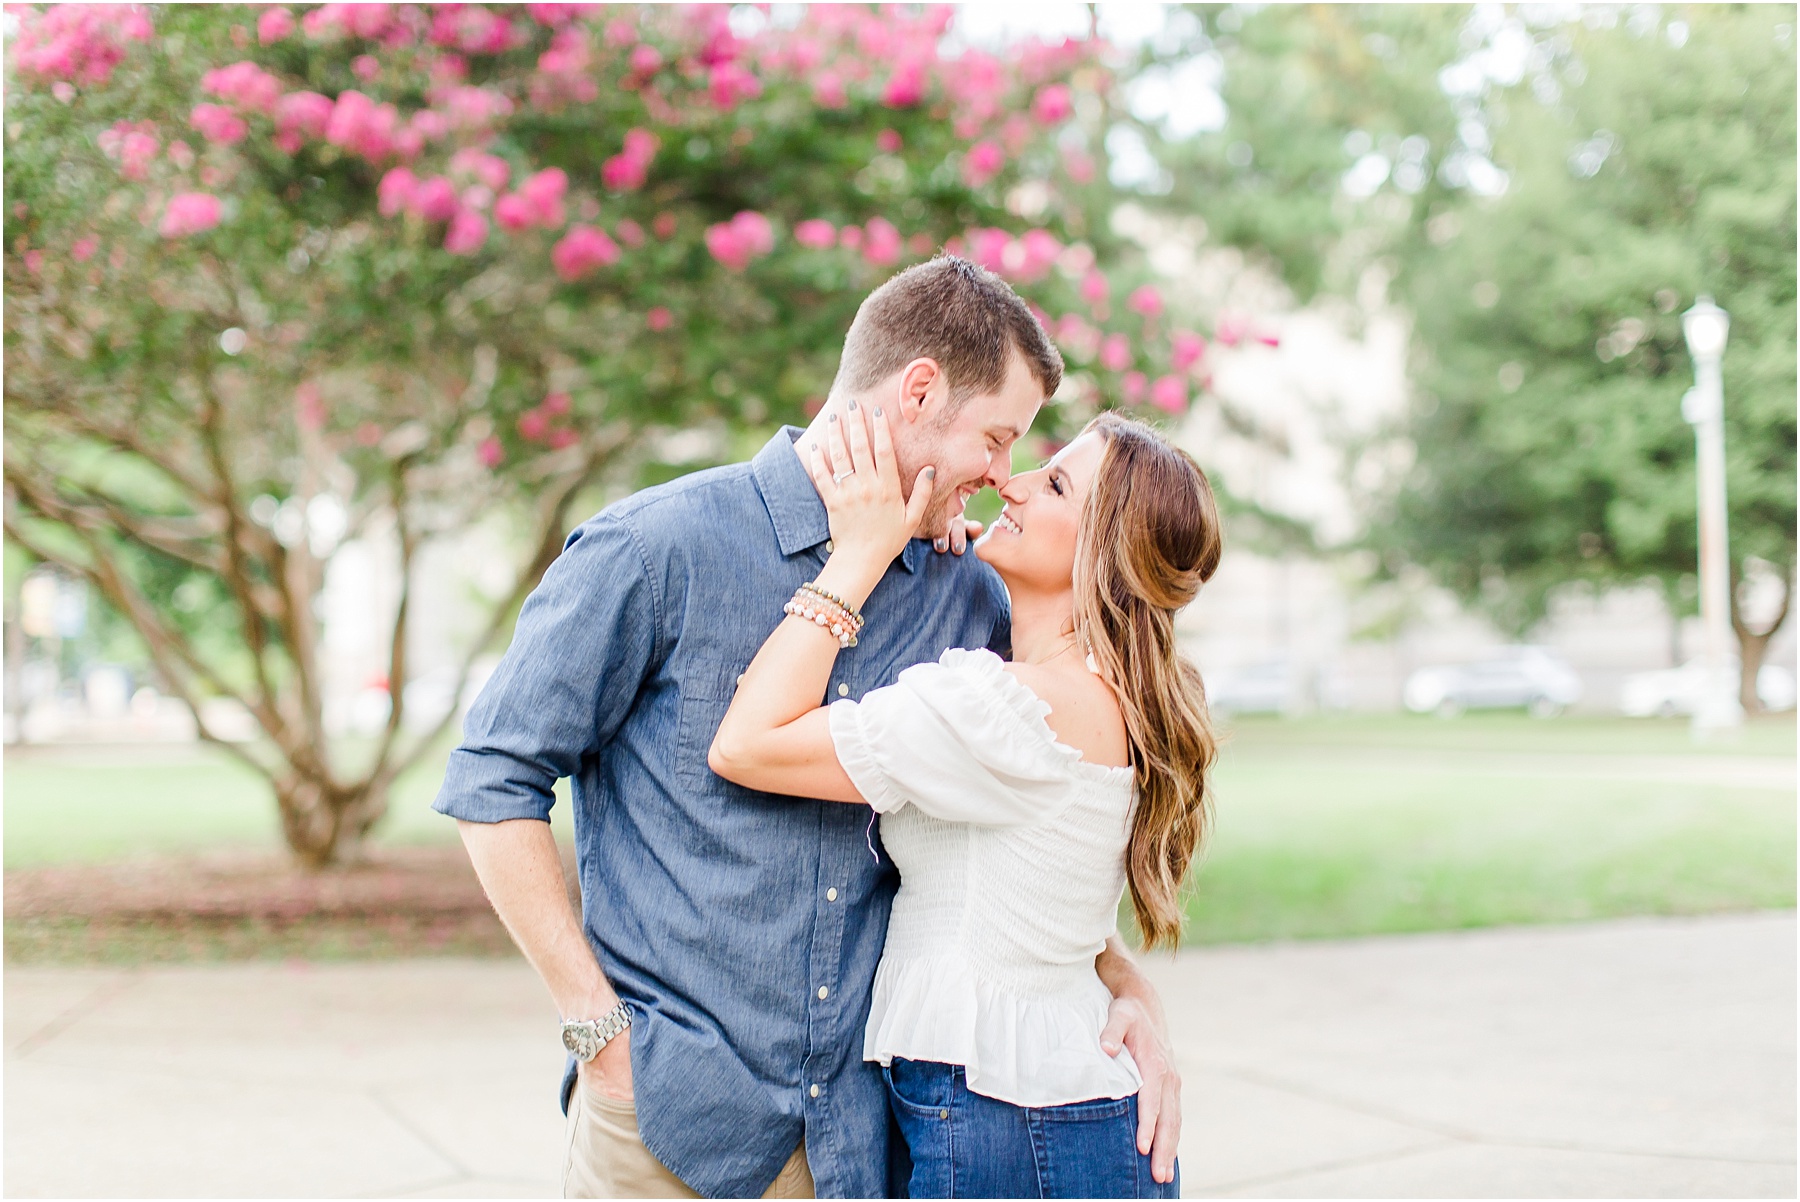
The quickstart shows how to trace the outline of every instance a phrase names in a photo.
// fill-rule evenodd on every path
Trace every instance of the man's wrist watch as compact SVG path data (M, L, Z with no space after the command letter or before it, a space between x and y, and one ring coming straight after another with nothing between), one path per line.
M565 1020L561 1026L563 1045L578 1061L584 1064L592 1060L609 1042L627 1029L632 1024L632 1010L628 1003L622 1000L615 1007L597 1019Z

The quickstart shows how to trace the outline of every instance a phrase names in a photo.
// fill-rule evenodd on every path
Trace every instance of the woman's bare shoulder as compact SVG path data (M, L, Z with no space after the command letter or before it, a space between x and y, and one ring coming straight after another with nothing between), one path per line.
M1058 741L1076 749L1087 762L1115 768L1129 764L1129 739L1117 698L1109 686L1077 660L1069 667L1050 664L1006 663L1006 670L1052 708L1045 720Z

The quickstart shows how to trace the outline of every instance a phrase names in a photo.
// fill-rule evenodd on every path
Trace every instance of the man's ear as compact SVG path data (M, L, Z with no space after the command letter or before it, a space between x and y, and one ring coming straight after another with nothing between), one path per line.
M916 421L927 412L942 404L947 393L943 371L937 361L928 357L920 357L911 361L901 370L896 389L896 399L900 412L908 422Z

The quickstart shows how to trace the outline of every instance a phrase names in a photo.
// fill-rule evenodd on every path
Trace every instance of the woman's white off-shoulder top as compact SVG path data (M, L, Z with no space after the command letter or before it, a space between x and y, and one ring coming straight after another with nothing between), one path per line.
M852 781L881 817L883 842L901 873L865 1035L864 1059L889 1064L894 1057L963 1065L971 1091L1018 1105L1036 1107L1135 1094L1142 1080L1128 1053L1105 1055L1099 1041L1111 999L1093 964L1115 924L1125 880L1124 856L1134 797L1132 770L1091 764L1055 737L1044 719L1051 707L1007 671L990 651L951 649L936 662L906 669L894 685L830 706L829 724L837 756Z

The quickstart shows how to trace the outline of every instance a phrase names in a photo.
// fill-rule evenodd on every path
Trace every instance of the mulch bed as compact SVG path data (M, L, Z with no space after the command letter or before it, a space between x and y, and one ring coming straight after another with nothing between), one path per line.
M409 955L518 955L460 847L372 847L358 861L316 873L305 872L284 855L261 852L216 852L196 856L8 870L5 875L5 956L8 963L126 963L302 957L311 959L382 958ZM574 901L574 864L569 856L563 865Z

